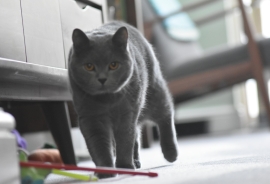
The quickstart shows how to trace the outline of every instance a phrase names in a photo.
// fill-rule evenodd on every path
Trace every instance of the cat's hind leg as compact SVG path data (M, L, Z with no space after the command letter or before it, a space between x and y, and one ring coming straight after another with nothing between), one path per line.
M159 131L161 148L165 159L170 162L174 162L177 158L178 154L177 143L175 130L173 118L168 115L165 117L159 120L156 120L156 123L157 121Z
M170 162L174 162L177 158L178 154L177 141L175 128L174 121L174 109L171 97L166 86L165 81L160 81L162 82L154 86L155 87L151 89L149 96L149 101L147 109L151 117L151 120L155 122L158 126L159 131L161 148L164 156L166 160Z

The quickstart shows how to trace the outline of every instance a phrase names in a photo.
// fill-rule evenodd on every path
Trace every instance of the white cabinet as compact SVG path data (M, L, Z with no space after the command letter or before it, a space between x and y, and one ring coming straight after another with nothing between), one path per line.
M60 68L65 68L63 42L62 35L61 22L59 8L59 4L58 0L21 0L22 12L23 23L24 27L25 41L27 58L27 62L37 64L55 67Z
M0 57L5 58L21 61L25 62L26 61L25 50L24 37L22 19L21 14L21 10L20 1L18 0L0 0L0 53Z
M102 11L96 8L94 8L86 4L82 3L76 4L78 3L73 0L59 0L60 5L60 9L62 28L62 32L64 44L65 55L66 63L67 63L69 51L72 45L72 33L75 28L78 28L84 31L90 31L93 29L97 28L102 25Z
M72 33L75 28L79 28L85 31L89 31L102 25L107 19L107 13L106 0L84 0L80 1L70 0L0 0L0 58L15 60L35 64L63 69L67 68L68 55L72 44Z

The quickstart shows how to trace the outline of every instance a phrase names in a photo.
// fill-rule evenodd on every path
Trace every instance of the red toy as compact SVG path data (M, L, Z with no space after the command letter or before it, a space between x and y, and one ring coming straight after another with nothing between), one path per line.
M136 171L129 169L119 169L100 167L95 168L79 167L71 165L52 164L46 164L39 162L20 162L20 166L23 167L32 167L39 168L56 169L75 170L88 171L92 171L97 173L112 174L125 174L136 175L140 175L152 177L157 177L158 175L157 173L141 171Z

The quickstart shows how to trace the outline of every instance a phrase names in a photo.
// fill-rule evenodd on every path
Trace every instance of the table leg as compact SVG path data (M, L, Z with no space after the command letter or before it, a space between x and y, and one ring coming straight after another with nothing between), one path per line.
M53 137L57 145L61 155L62 159L65 164L69 164L76 165L76 161L71 137L69 116L66 102L42 102L42 107L49 127Z

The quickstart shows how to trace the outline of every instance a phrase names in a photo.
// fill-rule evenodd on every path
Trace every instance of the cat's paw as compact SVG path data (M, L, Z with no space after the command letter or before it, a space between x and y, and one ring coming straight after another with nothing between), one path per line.
M99 173L95 173L96 176L100 179L102 179L114 177L117 175L115 174L109 174Z
M176 148L169 148L171 149L167 149L163 151L164 157L167 161L172 162L176 161L177 160L178 152Z
M134 164L129 164L121 163L123 164L117 163L116 162L116 167L119 168L133 169L135 169L135 168Z
M137 169L141 168L141 164L139 160L134 159L134 164Z

